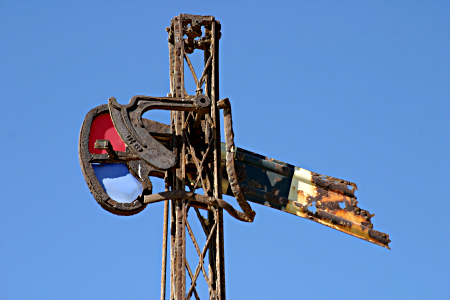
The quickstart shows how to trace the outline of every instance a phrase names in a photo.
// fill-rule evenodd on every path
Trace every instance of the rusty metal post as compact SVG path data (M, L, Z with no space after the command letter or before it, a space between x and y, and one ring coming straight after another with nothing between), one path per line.
M187 180L186 168L188 160L196 162L198 180L203 188L205 195L212 196L218 199L222 199L222 178L220 124L219 109L216 104L219 100L218 53L220 33L220 24L212 16L198 16L182 14L172 19L171 25L167 30L169 34L170 74L170 97L192 99L185 90L184 81L184 63L186 59L197 86L195 96L202 95L204 82L204 95L211 100L210 110L206 112L197 112L171 111L171 124L174 135L172 144L174 153L177 158L177 163L170 186L170 191L185 191L185 187L192 183ZM202 268L202 263L207 250L209 254L209 276L203 271L205 279L209 287L209 298L225 300L225 284L223 226L223 208L190 203L189 199L171 199L172 204L170 212L171 225L170 236L171 294L169 299L178 300L189 298L194 294L198 299L195 283ZM199 264L193 274L186 260L186 238L187 214L191 205L195 206L198 214L198 208L206 209L208 216L206 220L199 214L200 221L207 237L207 246L202 253L199 249L193 235L191 237L199 252ZM203 50L205 67L200 78L196 76L187 54L192 52L196 49ZM190 288L186 288L186 268L192 281ZM191 145L188 136L192 139L196 139L197 147ZM201 160L197 159L197 155L204 156ZM199 151L202 144L206 149ZM197 37L201 39L193 40Z
M185 268L184 264L185 252L185 230L184 226L185 212L184 199L172 200L174 208L172 217L175 222L171 225L174 225L174 234L173 243L171 246L174 257L171 267L173 275L172 282L173 295L170 296L176 300L180 300L184 299L185 293ZM184 47L183 36L184 34L182 20L182 16L173 19L173 25L175 41L174 44L174 53L170 54L174 56L174 71L175 87L173 97L184 97ZM174 152L178 159L178 164L174 174L174 178L172 186L172 190L184 190L184 164L184 141L182 125L184 120L184 112L177 111L173 113L171 124L175 134L174 147Z

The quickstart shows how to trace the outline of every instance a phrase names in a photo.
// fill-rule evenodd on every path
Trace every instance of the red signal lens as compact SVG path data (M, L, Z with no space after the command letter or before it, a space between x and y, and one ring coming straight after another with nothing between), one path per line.
M102 154L107 153L106 150L102 150L94 148L95 140L109 140L115 151L125 151L126 146L118 134L114 127L113 123L109 114L103 114L98 116L93 120L89 136L89 152L95 154Z

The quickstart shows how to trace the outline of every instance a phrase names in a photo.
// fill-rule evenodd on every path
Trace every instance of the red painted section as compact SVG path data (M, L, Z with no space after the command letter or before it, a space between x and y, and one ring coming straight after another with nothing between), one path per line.
M121 139L114 127L113 123L109 114L103 114L98 116L93 120L90 131L89 140L89 152L91 153L100 154L107 153L106 150L100 150L94 148L95 141L101 139L105 140L109 140L115 151L125 151L125 143Z

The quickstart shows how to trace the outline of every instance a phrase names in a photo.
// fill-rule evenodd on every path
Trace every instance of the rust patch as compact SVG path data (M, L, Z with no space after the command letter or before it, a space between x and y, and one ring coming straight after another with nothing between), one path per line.
M274 187L271 192L272 193L275 195L278 195L280 193L280 189L279 191L276 187Z
M356 223L361 224L364 222L368 223L364 218L359 215L356 215L349 211L343 210L338 210L333 212L334 215L338 216Z
M238 182L242 182L246 177L246 171L244 165L240 164L235 164L235 171L237 179Z
M289 202L289 200L283 197L275 195L275 194L268 192L264 194L264 198L269 202L277 205L286 206Z
M314 184L327 190L333 191L340 194L343 194L350 197L354 197L354 194L357 189L357 187L355 183L336 178L315 173L311 172L312 176L312 180Z
M237 152L235 158L236 161L243 161L245 156L245 154L241 152Z
M304 205L313 201L314 200L310 200L310 198L314 199L309 195L305 193L301 190L298 190L297 193L297 202L302 203L300 204Z
M297 207L302 208L303 208L303 205L299 203L294 201L293 204L294 205Z
M240 187L242 191L245 195L254 196L255 194L255 190L247 186L244 185Z
M261 188L261 186L258 182L251 180L248 182L249 187L250 186L256 188ZM239 176L238 179L239 181Z

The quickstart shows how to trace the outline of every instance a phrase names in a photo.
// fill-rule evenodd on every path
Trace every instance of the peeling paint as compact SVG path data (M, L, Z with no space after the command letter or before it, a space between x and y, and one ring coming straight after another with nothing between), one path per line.
M371 219L374 215L357 206L358 202L354 194L357 188L355 183L332 177L319 174L282 162L239 148L236 149L235 164L240 174L239 183L246 200L293 214L376 244L389 249L389 235L373 230ZM223 184L223 193L232 195L227 184Z

